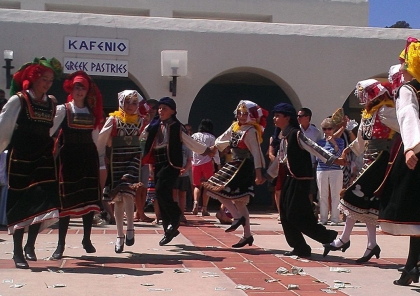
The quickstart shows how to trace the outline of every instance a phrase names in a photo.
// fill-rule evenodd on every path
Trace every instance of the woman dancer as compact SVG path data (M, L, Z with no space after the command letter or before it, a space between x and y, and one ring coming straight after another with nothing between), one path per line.
M231 146L232 156L232 161L228 162L207 181L202 184L208 191L209 196L218 199L229 211L233 215L234 220L231 226L224 231L229 232L235 231L241 224L244 228L243 237L235 244L231 246L234 248L240 248L246 245L252 246L254 239L251 233L249 214L247 207L251 196L254 196L253 183L262 184L263 181L261 169L265 166L264 157L260 146L268 112L260 107L252 101L241 100L234 112L237 119L222 135L217 138L215 144L219 151L223 151L227 146Z
M58 161L59 165L60 199L61 208L60 212L58 245L51 257L58 259L62 258L65 247L65 240L71 216L82 217L83 223L83 236L82 245L87 253L95 253L97 249L92 245L90 237L94 213L100 211L99 205L101 201L99 178L99 161L96 144L99 132L99 128L102 118L102 97L98 89L90 77L84 71L78 71L68 76L64 83L64 89L68 94L67 103L57 106L56 114L53 127L50 131L51 136L60 128L57 140L62 143L59 152Z
M35 241L39 232L57 219L59 215L58 185L53 154L54 141L50 136L49 131L52 126L56 108L56 100L46 94L52 85L54 78L60 79L62 71L61 63L54 58L48 60L42 57L34 59L33 63L28 63L21 67L13 76L11 91L12 96L3 108L0 118L0 151L4 151L9 144L8 191L7 210L8 230L9 234L13 234L14 252L13 258L16 268L26 269L30 267L26 260L36 261L35 246ZM28 240L23 250L22 246L24 232L28 232Z
M140 135L142 124L142 119L138 110L147 110L148 106L142 96L136 90L126 90L118 93L119 110L111 113L99 135L98 142L98 147L101 166L104 166L105 147L108 145L111 150L109 158L110 161L108 170L109 176L107 181L110 189L109 195L114 205L114 212L117 229L117 239L115 245L115 253L121 253L124 248L124 237L126 246L132 246L134 242L134 198L136 194L136 190L142 185L139 180L140 176L141 163ZM124 235L123 226L124 212L125 210L127 221L127 226L126 235ZM138 108L141 104L144 108Z
M344 253L350 245L350 238L351 232L357 220L366 223L368 241L366 250L362 257L356 260L357 264L369 261L374 254L378 259L381 251L376 242L376 229L379 206L379 200L374 194L383 180L388 162L390 148L391 148L394 131L399 129L396 119L394 104L390 94L390 87L389 83L382 83L373 79L369 79L357 82L355 94L359 99L361 104L365 107L362 113L362 118L359 126L357 138L343 151L342 158L346 158L347 153L353 151L357 156L363 154L363 167L361 173L356 179L353 184L346 189L342 194L342 198L339 205L339 209L347 216L345 226L343 232L340 237L335 240L330 244L324 244L324 257L331 251L342 250Z
M410 236L409 251L406 263L400 278L394 281L394 285L401 285L406 286L413 282L417 283L419 279L419 271L417 264L420 253L420 202L418 195L420 188L420 167L418 164L418 160L420 149L420 118L419 110L420 90L420 41L413 38L408 38L405 53L405 60L401 65L400 69L406 83L401 86L396 95L396 109L398 121L401 132L402 144L399 148L398 153L387 178L381 199L381 206L378 220L383 231L393 235L399 235Z

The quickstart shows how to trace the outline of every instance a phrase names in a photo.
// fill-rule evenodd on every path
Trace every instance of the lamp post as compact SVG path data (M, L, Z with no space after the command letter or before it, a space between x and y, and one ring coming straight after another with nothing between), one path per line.
M169 90L172 94L172 96L176 96L177 86L177 77L182 76L187 76L187 59L188 51L184 50L163 50L161 53L161 76L173 77L169 84Z
M12 76L11 71L14 67L11 64L11 63L13 59L13 51L11 50L4 50L4 59L6 63L6 65L2 67L6 69L6 89L10 89Z

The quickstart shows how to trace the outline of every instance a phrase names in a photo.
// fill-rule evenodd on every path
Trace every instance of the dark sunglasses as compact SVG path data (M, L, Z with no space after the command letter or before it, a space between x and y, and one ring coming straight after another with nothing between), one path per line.
M328 128L323 128L321 129L325 131L326 130L330 130L334 129L330 127Z
M305 117L309 116L307 115L297 115L298 118Z

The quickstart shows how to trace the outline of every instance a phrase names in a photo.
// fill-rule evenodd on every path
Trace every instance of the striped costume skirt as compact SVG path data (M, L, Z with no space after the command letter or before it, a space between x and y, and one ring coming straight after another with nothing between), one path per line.
M218 198L237 199L245 197L254 196L254 188L253 186L255 178L255 173L254 164L252 160L248 158L240 159L233 160L227 163L218 171L205 182L203 182L203 187L207 189L209 196L218 199Z
M143 184L140 182L141 162L141 152L139 147L135 146L128 146L124 147L115 147L112 149L110 163L110 178L109 182L110 188L109 196L112 201L121 201L123 196L130 196L134 197L137 189Z

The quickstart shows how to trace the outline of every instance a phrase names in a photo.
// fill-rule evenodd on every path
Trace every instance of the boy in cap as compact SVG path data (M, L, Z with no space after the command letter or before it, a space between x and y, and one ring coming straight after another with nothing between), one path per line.
M322 160L325 164L330 165L333 163L341 164L342 161L335 156L319 147L315 142L306 137L299 127L296 110L289 103L280 103L274 107L273 114L273 120L276 126L281 129L280 138L280 147L276 158L270 166L265 175L266 178L271 180L277 176L279 165L284 166L287 174L283 184L280 200L280 217L286 240L293 250L285 253L285 255L296 255L302 257L309 257L311 254L311 249L303 237L302 233L321 243L332 242L337 235L336 231L326 229L324 225L319 224L313 213L311 203L308 198L310 187L310 182L313 176L311 153Z
M176 103L172 98L164 97L158 101L158 113L159 117L155 117L146 129L142 137L146 138L146 141L143 160L143 164L153 164L155 167L154 176L156 195L161 213L163 227L165 232L164 236L158 244L162 246L167 244L175 237L179 234L178 228L180 223L181 211L177 203L173 200L172 191L176 180L180 174L183 162L182 145L184 144L187 148L200 154L214 156L216 148L210 148L196 141L187 134L185 129L176 117Z

